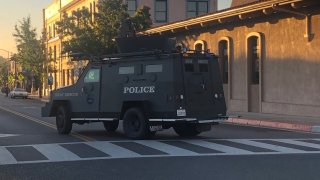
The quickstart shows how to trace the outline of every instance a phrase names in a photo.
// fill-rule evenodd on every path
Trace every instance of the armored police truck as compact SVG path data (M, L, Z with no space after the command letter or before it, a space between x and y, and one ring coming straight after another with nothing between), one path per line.
M179 136L195 136L204 131L209 131L212 125L224 119L226 114L226 106L217 58L213 53L195 51L176 51L168 50L168 40L162 37L146 37L141 39L135 37L118 40L121 53L97 58L91 59L82 74L74 85L58 89L51 92L50 100L42 109L42 115L46 117L56 116L56 123L58 134L69 134L73 123L81 124L95 122L102 122L107 131L114 131L118 128L119 120L123 121L123 129L127 137L133 139L143 139L156 132L165 129L173 128Z

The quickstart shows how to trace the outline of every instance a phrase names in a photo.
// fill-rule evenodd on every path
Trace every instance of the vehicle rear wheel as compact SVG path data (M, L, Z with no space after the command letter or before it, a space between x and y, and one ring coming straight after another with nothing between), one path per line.
M197 128L196 124L178 124L173 127L175 131L179 136L184 137L193 137L199 135L201 132L197 130Z
M123 124L123 128L126 135L128 137L132 139L143 139L149 136L150 134L148 120L142 110L138 108L130 108L125 112L123 120L124 120Z
M57 130L59 134L68 134L70 133L72 129L72 125L70 113L68 110L69 109L65 106L59 106L56 113L56 124Z
M119 120L115 120L117 121L107 121L103 122L105 130L108 132L112 132L116 131L119 125Z

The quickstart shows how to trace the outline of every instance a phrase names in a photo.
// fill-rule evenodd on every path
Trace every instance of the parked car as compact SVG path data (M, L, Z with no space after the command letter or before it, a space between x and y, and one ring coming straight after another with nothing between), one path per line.
M14 89L9 93L9 97L12 98L20 97L26 99L28 96L28 92L25 92L27 91L21 88L16 88Z

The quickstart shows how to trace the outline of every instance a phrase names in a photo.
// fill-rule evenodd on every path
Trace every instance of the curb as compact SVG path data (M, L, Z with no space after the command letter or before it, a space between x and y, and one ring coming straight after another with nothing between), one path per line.
M48 99L40 98L36 97L38 96L28 96L29 99L31 99L40 101L45 102L49 102L49 100Z
M299 124L295 123L280 122L274 121L258 120L248 119L234 118L230 118L226 121L225 122L229 124L234 124L251 126L266 127L280 129L291 130L307 132L316 133L320 133L320 126L318 125Z

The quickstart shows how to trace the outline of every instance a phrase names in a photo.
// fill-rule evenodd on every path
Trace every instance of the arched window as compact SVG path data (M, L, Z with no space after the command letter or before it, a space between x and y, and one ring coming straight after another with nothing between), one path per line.
M247 45L248 53L248 58L250 78L250 83L253 84L259 84L260 78L260 66L261 56L259 38L258 36L250 36L247 41L248 41Z
M202 51L203 47L203 45L199 43L195 45L195 50L198 51Z
M219 58L220 68L222 79L224 84L228 84L228 77L229 59L229 42L226 40L221 40L219 43Z
M199 51L205 51L206 49L206 45L205 41L201 40L197 40L194 44L194 50Z

